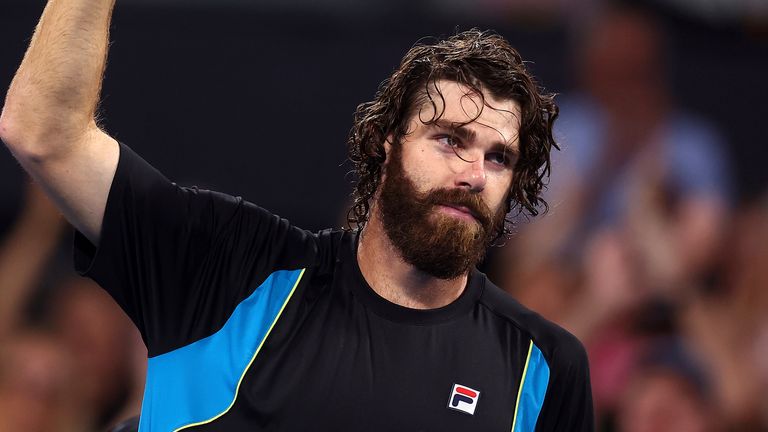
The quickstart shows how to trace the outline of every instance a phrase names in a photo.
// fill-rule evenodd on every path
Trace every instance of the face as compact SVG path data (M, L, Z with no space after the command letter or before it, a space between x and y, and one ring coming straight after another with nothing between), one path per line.
M713 419L709 416L707 407L685 380L671 372L663 371L653 371L638 379L630 389L627 396L621 403L619 420L620 430L624 432L708 432L712 430Z
M631 13L614 13L601 20L585 44L583 78L588 91L611 112L628 117L644 115L639 111L658 104L659 93L663 91L662 61L660 50L661 42L657 31L652 22L641 16Z
M387 160L378 201L378 208L386 234L407 262L426 273L442 279L452 279L464 274L481 259L489 243L502 225L507 210L506 204L518 151L519 105L511 100L499 100L486 93L483 98L456 82L439 81L429 93L436 106L428 102L415 110L406 135L399 144L386 144Z

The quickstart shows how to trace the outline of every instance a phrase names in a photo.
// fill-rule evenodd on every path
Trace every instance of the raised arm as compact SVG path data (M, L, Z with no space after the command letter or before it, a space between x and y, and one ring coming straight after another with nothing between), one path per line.
M8 233L0 242L0 341L11 334L20 323L25 303L29 300L35 287L43 277L46 265L55 251L65 224L59 212L34 182L26 186L24 204L15 222Z
M109 26L114 0L49 0L28 49L8 91L0 120L0 137L26 170L44 189L62 211L66 218L94 244L98 243L102 220L109 190L116 168L119 155L118 143L99 129L94 119L106 58Z

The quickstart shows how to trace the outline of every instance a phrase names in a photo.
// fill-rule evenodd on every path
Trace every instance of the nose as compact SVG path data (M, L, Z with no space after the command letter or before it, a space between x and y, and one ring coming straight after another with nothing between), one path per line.
M482 192L484 189L487 181L483 158L478 158L477 160L471 161L462 161L462 169L457 173L456 180L456 187L465 188L472 192Z

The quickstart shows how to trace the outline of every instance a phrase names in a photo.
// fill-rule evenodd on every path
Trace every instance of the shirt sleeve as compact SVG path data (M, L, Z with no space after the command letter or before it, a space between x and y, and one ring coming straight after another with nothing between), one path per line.
M547 389L545 401L537 423L536 432L542 432L568 431L573 432L591 432L595 430L593 405L587 356L582 344L573 335L569 335L558 344L553 353L551 361L552 365L549 385Z
M181 187L171 182L126 146L121 144L119 163L110 190L98 246L94 246L81 233L76 233L74 249L75 268L81 274L92 278L111 294L140 330L151 356L164 353L211 335L221 328L240 302L247 297L274 271L308 267L316 253L316 243L312 234L294 227L286 221L238 197L195 188Z

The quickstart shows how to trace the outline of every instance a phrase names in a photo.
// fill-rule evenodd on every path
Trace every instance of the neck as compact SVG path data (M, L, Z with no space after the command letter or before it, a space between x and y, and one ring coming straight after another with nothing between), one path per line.
M368 283L375 292L385 299L398 305L414 309L432 309L446 306L458 298L466 287L468 275L465 274L455 279L447 280L436 278L418 269L404 261L400 253L389 239L378 217L372 216L361 233L357 253L357 258L361 272Z

